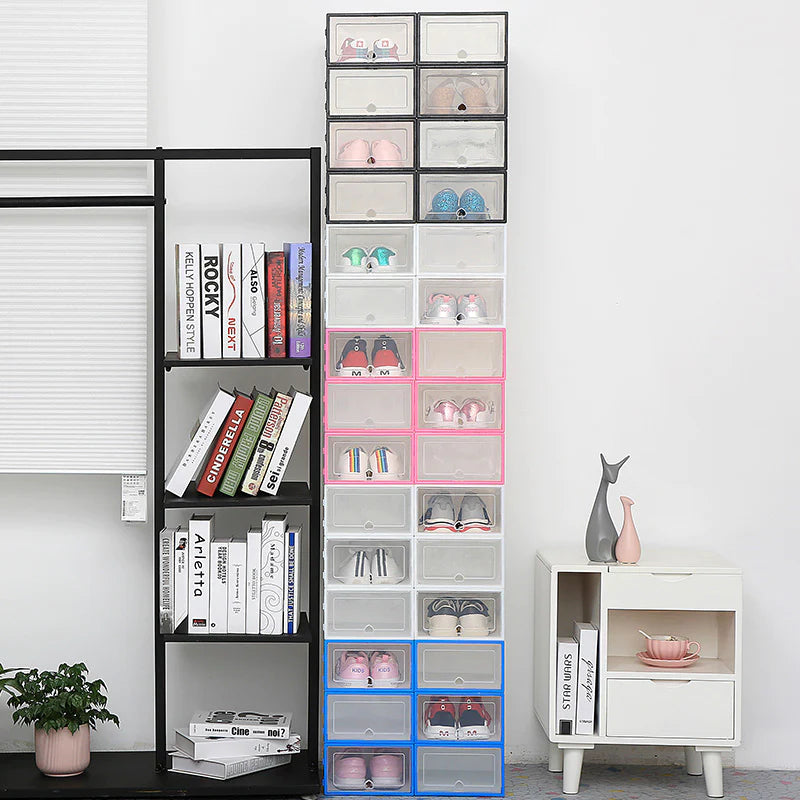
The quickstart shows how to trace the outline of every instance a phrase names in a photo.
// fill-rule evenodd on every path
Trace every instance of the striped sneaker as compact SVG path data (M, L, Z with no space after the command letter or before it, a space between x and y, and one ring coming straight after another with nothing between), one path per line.
M345 584L351 585L370 584L370 560L368 554L365 550L357 550L349 557L344 566L343 575L339 580Z
M356 446L348 449L341 453L338 459L336 467L337 473L337 477L342 480L350 480L355 481L366 480L369 476L369 458L366 451L360 447Z
M390 551L385 548L377 548L371 559L371 579L373 584L396 584L402 581L403 577L399 566Z
M369 463L367 473L367 478L374 480L398 480L400 476L401 470L400 460L396 453L390 448L385 446L380 446L375 448L369 457Z

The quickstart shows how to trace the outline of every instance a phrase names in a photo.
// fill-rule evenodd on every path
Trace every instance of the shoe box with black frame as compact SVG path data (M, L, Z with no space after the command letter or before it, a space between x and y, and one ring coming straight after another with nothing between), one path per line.
M325 439L324 482L325 790L330 794L503 795L503 756L504 630L503 626L504 536L503 532L507 126L507 12L465 13L329 14L327 20Z

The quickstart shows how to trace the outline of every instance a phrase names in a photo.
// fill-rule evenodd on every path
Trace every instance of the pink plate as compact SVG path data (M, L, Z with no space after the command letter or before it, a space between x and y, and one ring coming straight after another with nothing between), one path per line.
M649 666L664 668L680 668L689 666L697 662L699 655L688 656L682 659L659 659L650 657L646 651L641 651L636 654L641 662Z

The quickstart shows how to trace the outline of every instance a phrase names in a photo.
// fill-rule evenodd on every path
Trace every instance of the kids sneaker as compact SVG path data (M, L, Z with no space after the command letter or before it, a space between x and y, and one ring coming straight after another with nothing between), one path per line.
M377 140L372 142L371 153L371 165L382 167L399 167L403 166L403 162L401 150L397 144L388 140Z
M487 605L479 599L472 598L470 599L461 599L456 602L459 632L462 637L483 637L489 635L489 611Z
M455 531L456 527L455 513L453 500L451 495L447 493L434 494L429 500L428 504L421 518L420 523L425 530L430 531L444 529Z
M432 198L430 211L426 215L426 219L437 220L454 220L459 209L459 198L456 192L451 188L446 188L438 191Z
M372 756L369 766L370 779L374 787L379 788L395 789L403 787L404 781L403 758L400 754L381 753Z
M333 783L336 788L341 789L362 789L365 787L367 772L366 758L359 755L343 754L338 756L334 756L333 775Z
M425 317L423 321L441 324L455 324L457 317L457 302L455 297L446 293L438 292L428 296L426 303Z
M459 621L458 602L451 598L436 598L428 603L426 614L429 621L429 633L432 638L446 638L458 636L457 628Z
M392 653L381 651L374 651L370 658L370 675L372 687L389 688L395 686L401 682L399 666L395 657Z
M373 59L380 61L399 61L399 57L397 44L391 39L383 37L375 40L372 47Z
M369 364L367 356L367 342L361 336L355 336L347 341L344 346L335 367L338 376L343 377L368 377L369 373Z
M458 739L479 740L489 739L491 733L491 717L480 700L480 698L465 698L458 706Z
M481 400L473 398L468 398L462 405L459 411L460 420L462 424L475 425L480 422L480 415L487 411L487 404Z
M467 188L460 196L456 213L457 218L466 220L485 219L489 219L490 217L486 207L485 201L480 192L473 188Z
M467 493L462 498L457 518L455 522L455 530L480 529L486 531L491 530L492 522L485 504L481 497L473 493Z
M437 401L432 408L433 421L443 425L457 425L458 419L460 413L460 409L456 403L452 400L447 399Z
M370 670L366 653L359 651L346 651L340 656L335 666L335 681L347 688L366 688L369 683Z
M371 150L369 142L363 139L355 139L346 142L340 148L337 155L337 160L347 162L346 166L368 166L371 162Z
M369 477L369 458L366 451L359 447L347 448L339 457L337 465L337 476L342 480L358 481L368 479Z
M369 60L368 48L365 40L351 37L348 37L343 40L340 50L341 54L337 60L338 62L355 61L365 61Z
M377 548L372 556L371 567L371 579L373 584L396 584L402 581L403 576L397 563L390 551L385 548Z
M370 560L367 552L363 550L358 550L351 556L347 560L344 567L344 576L338 580L345 584L352 585L370 584Z
M388 447L384 446L379 446L373 451L369 457L369 463L367 473L367 478L374 480L397 480L400 478L401 468L400 460L396 453Z
M427 738L442 739L457 739L456 720L456 709L449 697L437 697L426 703L424 734Z
M394 339L384 333L374 340L371 359L373 375L380 377L391 377L402 376L406 370L399 353L398 346Z
M475 293L469 293L459 297L457 319L460 324L485 324L488 319L486 304L483 298L479 295Z

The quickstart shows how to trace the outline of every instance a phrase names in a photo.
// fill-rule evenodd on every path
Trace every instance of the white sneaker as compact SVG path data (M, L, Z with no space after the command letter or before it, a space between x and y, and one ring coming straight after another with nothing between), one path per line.
M346 561L343 572L343 576L339 579L343 584L353 585L370 584L370 576L369 557L367 552L363 550L357 551Z
M371 576L373 584L396 584L402 581L403 577L399 566L389 550L382 548L377 548L372 556L371 565Z

